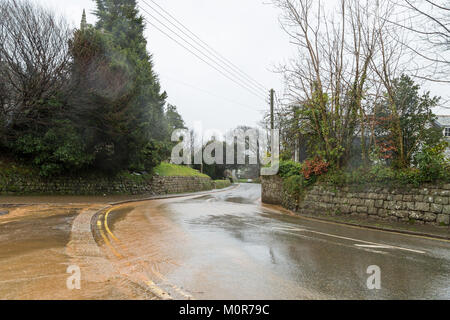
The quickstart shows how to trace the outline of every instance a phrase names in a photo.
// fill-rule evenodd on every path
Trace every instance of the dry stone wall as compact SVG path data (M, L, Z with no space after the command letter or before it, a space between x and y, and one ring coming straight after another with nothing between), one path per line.
M163 177L156 176L146 179L137 179L133 181L129 179L109 179L105 178L101 179L54 179L49 181L45 181L38 179L31 179L24 178L11 181L1 181L0 186L0 195L28 195L33 194L40 195L44 194L65 195L98 195L125 194L136 195L140 194L159 195L196 192L211 190L215 188L215 184L210 178L202 177Z
M421 224L450 225L450 184L442 185L430 185L419 188L410 187L398 188L391 188L371 186L355 186L339 187L318 185L305 190L303 194L298 196L290 194L283 188L283 180L277 176L263 177L262 182L263 194L262 199L264 203L281 205L298 213L313 215L318 213L332 215L349 215L393 221L410 222Z

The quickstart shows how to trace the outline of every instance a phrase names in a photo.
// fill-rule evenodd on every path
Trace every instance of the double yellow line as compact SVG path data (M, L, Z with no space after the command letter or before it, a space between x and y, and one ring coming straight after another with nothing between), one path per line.
M105 229L109 236L115 241L119 243L120 243L120 240L113 234L108 225L108 217L110 213L114 208L110 208L105 214L104 217L104 221L102 225L102 219L103 215L100 215L98 220L97 221L97 226L101 236L105 243L117 258L122 259L124 258L113 246L104 232L102 227L104 226Z
M108 236L112 239L119 244L121 244L121 242L114 234L110 229L108 223L108 217L112 211L124 206L124 205L112 207L107 210L104 215L100 213L97 223L97 228L103 240L106 245L117 258L121 260L125 258L123 255L118 252L109 239ZM154 284L154 282L148 279L144 281L149 287L151 292L152 292L160 298L165 299L171 299L170 295L162 290ZM163 275L156 271L152 271L155 275L170 286L177 292L184 297L190 300L194 299L192 296L184 292L176 286L168 282L168 281ZM236 189L242 187L239 183L238 185L228 189L224 190L217 191L211 193L219 193L228 191ZM134 202L141 202L150 200L154 199L146 199L148 200L131 201ZM131 267L131 263L127 262L127 265ZM181 198L188 197L190 196L179 196ZM198 195L194 195L191 197L200 196ZM107 233L105 235L104 229ZM173 198L177 198L177 196Z
M121 260L124 259L124 256L118 252L109 239L107 235L108 235L116 242L121 245L121 242L114 234L110 229L108 223L108 218L111 212L121 207L122 206L109 208L104 215L100 214L97 222L97 226L101 236L107 246L116 257ZM143 279L144 283L148 286L151 292L161 299L166 300L172 300L172 296L157 286L153 281L148 278L145 279ZM194 299L192 296L184 292L179 288L174 285L170 284L164 276L158 272L152 271L157 277L166 282L177 292L181 295L190 300ZM132 267L131 263L127 262L128 267ZM105 233L102 227L106 230L107 236Z

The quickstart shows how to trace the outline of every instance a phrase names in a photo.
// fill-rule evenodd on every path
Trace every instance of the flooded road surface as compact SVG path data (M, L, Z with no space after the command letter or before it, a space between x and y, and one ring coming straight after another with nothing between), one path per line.
M260 205L261 186L251 184L242 184L236 188L214 193L179 198L109 206L104 204L64 205L40 205L6 208L10 213L0 217L0 299L433 299L450 299L450 242L362 229L300 218L281 213L278 208ZM81 274L81 290L68 290L67 283L69 266L79 267ZM381 290L369 290L367 268L376 265L381 271Z
M260 185L243 184L237 189L203 196L126 205L114 217L114 210L110 216L111 232L121 243L115 248L135 266L139 264L156 285L176 299L192 297L198 299L450 299L450 243L448 242L355 228L308 220L283 214L273 208L262 206L260 202ZM381 290L368 290L368 266L378 266L381 271Z
M91 217L105 206L105 204L85 204L76 205L65 205L61 204L43 205L25 205L17 206L0 204L1 211L7 213L0 217L0 300L21 299L44 300L114 299L153 299L154 295L129 281L127 277L118 274L113 265L96 242L92 234ZM72 286L68 286L69 277L75 274L68 273L69 267L75 267L80 269L81 290L74 289L74 281L69 281Z
M70 259L66 254L66 244L70 241L71 225L82 208L71 206L54 206L42 205L36 206L10 207L6 209L7 214L0 217L0 299L56 299L68 294L65 283L67 277L66 270Z

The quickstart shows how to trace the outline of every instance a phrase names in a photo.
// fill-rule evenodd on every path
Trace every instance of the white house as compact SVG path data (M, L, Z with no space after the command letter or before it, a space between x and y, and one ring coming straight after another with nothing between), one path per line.
M450 115L439 115L441 116L437 116L436 124L440 127L442 128L444 136L446 137L447 141L449 141L450 143ZM448 149L447 150L447 154L450 158L450 148Z

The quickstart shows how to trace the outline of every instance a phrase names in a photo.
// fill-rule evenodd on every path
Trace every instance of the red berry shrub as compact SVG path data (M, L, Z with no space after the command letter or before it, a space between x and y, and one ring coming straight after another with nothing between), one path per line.
M321 158L319 157L314 158L314 159L305 161L302 168L302 173L304 177L304 178L308 180L314 176L320 176L328 172L329 166L329 164Z

